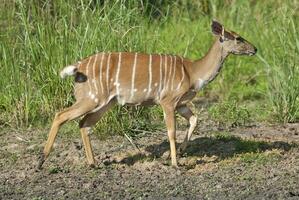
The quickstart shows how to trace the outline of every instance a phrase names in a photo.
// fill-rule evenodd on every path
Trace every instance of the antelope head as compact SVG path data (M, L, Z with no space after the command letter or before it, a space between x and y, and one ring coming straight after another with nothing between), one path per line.
M257 50L258 49L245 39L235 32L226 30L223 25L218 22L213 20L211 26L213 34L219 37L219 40L225 52L234 54L235 55L247 55L252 56L256 54Z

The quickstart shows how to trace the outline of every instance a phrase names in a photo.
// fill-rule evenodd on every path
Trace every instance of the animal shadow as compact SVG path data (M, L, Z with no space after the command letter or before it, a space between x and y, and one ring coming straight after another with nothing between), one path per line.
M296 144L291 144L286 142L280 141L271 142L259 141L244 139L234 136L225 136L220 135L216 136L210 136L200 137L190 141L187 148L181 157L192 157L215 156L218 158L213 162L218 162L224 159L228 158L233 157L238 154L246 153L250 153L263 152L267 150L276 149L280 149L286 151L290 150ZM166 139L160 143L147 146L144 150L150 154L147 155L142 153L138 153L127 157L118 162L129 165L132 165L137 162L143 160L148 160L160 158L163 156L166 151L169 151L169 143ZM177 147L180 145L178 143Z

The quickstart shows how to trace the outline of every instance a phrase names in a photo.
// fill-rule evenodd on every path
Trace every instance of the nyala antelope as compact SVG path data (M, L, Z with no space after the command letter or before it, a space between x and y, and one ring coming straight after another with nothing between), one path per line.
M94 166L95 162L89 137L90 128L95 125L101 116L116 103L123 105L148 105L159 104L162 108L167 129L168 136L170 144L170 153L172 165L177 167L176 150L176 126L175 111L189 122L189 128L186 134L184 142L180 146L179 150L184 151L195 127L197 122L197 118L187 105L196 95L196 93L208 83L215 79L221 68L225 59L231 54L240 55L254 55L257 49L251 44L239 35L234 32L226 30L218 21L212 21L211 27L212 33L217 37L208 52L204 57L198 60L194 61L179 56L159 54L151 54L120 52L116 53L98 53L82 60L72 65L65 67L59 75L63 78L67 76L74 76L75 83L74 90L76 101L72 106L56 114L42 155L40 159L38 167L40 168L49 154L60 126L66 122L84 116L79 123L80 130L87 158L87 161L90 166Z

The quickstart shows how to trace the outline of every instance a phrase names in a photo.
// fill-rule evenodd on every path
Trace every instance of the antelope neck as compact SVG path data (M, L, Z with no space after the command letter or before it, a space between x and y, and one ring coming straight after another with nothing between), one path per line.
M219 38L217 38L208 52L204 57L194 62L192 68L192 83L194 84L195 88L195 89L199 89L205 84L214 80L220 71L222 67L225 58L230 54L224 50L222 44L219 40Z

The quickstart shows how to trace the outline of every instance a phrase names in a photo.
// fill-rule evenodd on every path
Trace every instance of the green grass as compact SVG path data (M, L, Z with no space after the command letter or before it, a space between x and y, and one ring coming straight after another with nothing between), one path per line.
M210 32L210 25L211 19L216 18L225 24L225 26L239 33L258 47L258 56L252 57L243 57L231 56L225 64L224 68L218 78L199 95L217 96L220 102L225 101L230 102L234 101L243 105L256 105L264 111L250 109L250 112L266 112L269 121L290 122L298 121L299 95L298 82L299 45L298 36L298 1L294 0L244 1L216 1L212 0L192 1L179 0L173 1L127 1L123 0L113 1L101 1L97 4L92 1L83 0L79 1L67 0L42 1L38 3L32 0L27 1L17 0L0 4L1 13L0 52L0 125L13 127L48 126L56 111L71 105L74 101L72 93L72 80L61 80L58 75L59 70L65 66L94 53L104 51L134 51L179 54L193 59L201 57L207 52L213 38ZM99 132L112 133L133 132L137 129L153 130L161 124L162 114L158 108L124 108L117 107L105 115L98 126Z
M278 160L282 157L279 151L271 150L273 151L264 152L252 153L245 153L240 155L240 161L244 163L250 163L265 164L269 162L274 162Z
M232 127L249 124L250 120L250 116L251 118L249 111L244 107L238 105L235 100L230 100L232 101L226 101L219 103L217 103L210 107L209 112L210 115L219 125L227 127Z

